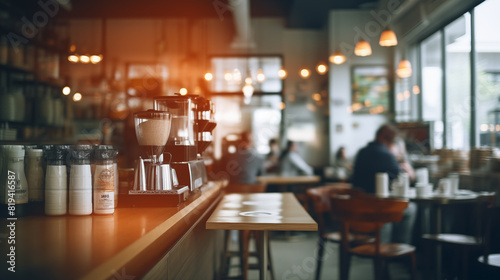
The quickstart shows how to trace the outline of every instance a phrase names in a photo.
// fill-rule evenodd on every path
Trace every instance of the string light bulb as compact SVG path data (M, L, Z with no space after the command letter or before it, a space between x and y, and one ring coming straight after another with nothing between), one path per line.
M346 61L346 57L345 56L341 51L337 50L329 56L329 61L334 64L338 65L342 64Z
M206 81L211 81L213 78L213 74L209 72L205 73L204 77Z
M179 91L180 95L183 95L181 96L187 95L188 92L186 88L181 88Z
M81 93L78 93L78 92L74 94L73 97L73 101L77 102L81 101L82 97Z
M262 69L258 69L257 73L257 77L256 77L258 82L263 82L266 78L264 74Z
M63 95L67 95L66 96L70 94L71 90L70 87L66 86L64 87L63 87L62 91Z
M323 62L319 62L317 66L316 67L316 71L319 73L317 74L324 75L328 70L328 69L327 65Z
M280 79L285 79L287 76L287 71L285 69L281 68L278 72L278 77L279 75Z
M310 70L306 68L302 68L299 73L300 73L300 76L305 79L309 77L310 75Z

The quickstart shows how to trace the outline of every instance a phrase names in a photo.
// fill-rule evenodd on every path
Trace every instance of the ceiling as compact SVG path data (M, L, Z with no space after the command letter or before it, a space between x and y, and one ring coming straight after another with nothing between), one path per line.
M101 0L55 0L61 3L70 2L71 10L61 9L56 16L60 18L143 18L169 18L178 17L199 18L208 17L219 18L224 16L231 17L227 0ZM328 11L334 9L368 9L375 8L379 0L250 0L250 11L251 17L283 17L288 28L309 28L316 29L324 27L327 20ZM40 10L37 1L27 0L0 0L2 2L25 10L27 15L32 14Z

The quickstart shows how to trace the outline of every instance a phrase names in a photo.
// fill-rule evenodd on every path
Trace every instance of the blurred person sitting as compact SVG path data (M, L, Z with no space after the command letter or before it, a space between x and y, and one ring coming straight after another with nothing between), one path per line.
M337 151L335 157L335 165L334 163L335 171L335 175L336 179L338 179L342 181L346 181L350 176L352 172L352 163L349 159L348 161L345 150L345 147L341 146Z
M222 165L220 167L224 173L228 175L230 183L251 184L257 183L257 176L264 175L264 160L262 156L256 152L253 146L252 134L249 132L244 132L240 134L240 139L238 143L236 151L233 153L229 153L223 156L221 160Z
M280 150L279 145L277 140L273 138L269 140L269 146L270 150L268 154L267 154L264 162L264 166L266 174L275 174L279 172L279 162Z
M394 145L398 134L397 128L390 124L384 124L376 132L375 140L371 142L365 147L360 150L356 156L352 180L353 186L361 188L368 193L375 194L375 181L376 173L387 173L390 181L396 179L400 172L404 172L392 151ZM415 222L417 211L416 203L410 202L407 209L405 209L403 218L400 223L387 224L382 228L381 237L383 242L406 243L411 244L413 227Z
M314 173L313 168L305 162L302 158L298 153L299 147L298 143L292 141L288 141L286 149L282 152L279 159L280 167L280 174L283 176L287 176L289 177L303 175L313 175Z

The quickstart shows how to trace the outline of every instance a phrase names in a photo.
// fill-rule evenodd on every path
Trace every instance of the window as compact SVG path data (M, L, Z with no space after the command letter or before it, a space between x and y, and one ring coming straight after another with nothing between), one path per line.
M470 19L470 14L466 13L444 28L445 39L446 73L446 147L454 149L468 149L470 145L470 110L471 106L470 99L471 94L470 57L471 46Z
M497 27L500 26L500 18L497 13L500 9L500 0L488 0L479 5L475 9L475 30L476 62L477 104L476 116L478 127L475 132L479 139L479 145L484 146L493 146L500 147L500 109L499 105L500 91L500 34Z

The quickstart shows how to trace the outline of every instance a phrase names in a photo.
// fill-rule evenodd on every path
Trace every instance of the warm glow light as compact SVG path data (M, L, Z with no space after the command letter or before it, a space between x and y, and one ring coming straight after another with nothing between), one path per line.
M232 79L238 83L240 83L242 78L241 73L239 69L235 69L233 70Z
M102 55L91 55L90 57L90 61L92 64L96 64L102 61Z
M486 124L481 124L480 126L480 130L484 132L488 130L488 125Z
M278 76L282 79L285 79L287 75L287 74L286 70L282 69L281 68L278 72Z
M316 67L316 71L321 75L323 75L327 72L328 68L324 62L320 62Z
M186 88L181 88L179 91L180 94L183 95L187 95L188 92Z
M321 94L317 93L314 93L312 96L313 100L318 101L322 100L321 99Z
M62 89L62 93L65 95L69 95L71 91L70 87L66 86Z
M346 61L346 57L344 55L341 51L335 51L331 56L330 54L329 61L334 64L339 65L345 62Z
M79 60L79 56L74 54L68 56L68 61L75 63L77 63Z
M413 93L417 95L420 94L420 87L418 85L414 85L412 89Z
M72 44L71 43L69 50L71 52L75 52L76 50L76 45Z
M356 44L354 52L356 56L368 56L372 54L372 50L370 45L367 41L363 40L361 40Z
M82 95L81 94L77 92L77 94L76 92L73 96L73 100L76 102L78 102L82 99Z
M227 81L230 81L232 78L232 74L228 71L226 71L224 75L224 79Z
M310 75L310 71L306 68L302 68L300 71L300 76L303 78L308 78Z
M280 102L280 110L284 110L286 108L286 104L284 102Z
M352 111L357 111L361 109L362 107L363 109L363 107L362 103L358 103L360 102L352 104Z
M398 43L396 35L393 30L386 30L384 31L383 31L380 37L379 43L381 47L382 46L387 47L396 46Z
M212 73L208 72L204 75L204 77L206 81L210 81L214 78L213 77Z
M494 130L494 125L492 124L490 124L489 129L492 133Z
M371 103L369 99L366 99L364 102L365 107L371 107Z
M253 82L252 78L250 77L246 77L245 80L245 84L252 84Z
M262 69L258 69L257 73L257 77L256 77L258 82L263 82L265 79L266 78L264 74Z
M403 101L404 100L404 96L403 93L398 93L397 96L398 101Z
M403 92L404 96L405 99L409 99L411 95L409 90L407 90Z
M245 84L242 89L244 96L248 98L252 96L254 91L254 87L250 84Z
M90 61L90 57L87 55L80 55L80 62L83 63L89 63Z
M403 78L407 78L411 76L412 75L412 71L411 64L409 60L403 60L399 62L398 67L396 71L398 77Z

